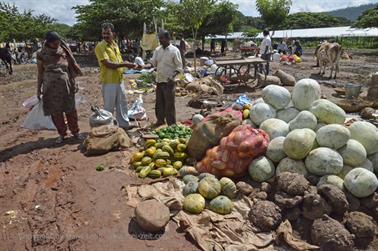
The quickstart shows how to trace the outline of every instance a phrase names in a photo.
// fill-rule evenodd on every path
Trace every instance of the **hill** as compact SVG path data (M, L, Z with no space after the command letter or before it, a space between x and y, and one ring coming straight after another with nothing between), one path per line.
M359 16L365 11L369 9L373 8L378 4L376 3L374 4L370 4L362 5L355 7L350 7L342 9L334 10L335 11L325 12L328 14L337 17L343 17L352 21L356 21Z

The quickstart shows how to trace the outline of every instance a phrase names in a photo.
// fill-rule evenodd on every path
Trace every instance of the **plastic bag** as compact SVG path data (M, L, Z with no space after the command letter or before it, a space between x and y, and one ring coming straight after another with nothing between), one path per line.
M235 128L227 137L223 137L220 142L220 145L208 150L204 159L196 164L196 169L200 172L208 172L220 177L240 177L246 174L249 164L256 158L265 154L269 143L269 136L263 131L259 129L254 129L249 125L242 125Z
M22 103L23 107L30 109L31 109L36 105L39 103L38 97L35 95L27 99Z
M52 121L51 116L46 116L44 115L43 106L43 102L39 101L28 114L24 122L21 127L32 130L56 130L56 128Z
M138 99L135 101L128 112L128 116L130 119L139 120L143 120L147 119L147 117L145 109L143 106L143 102L142 95L139 95Z
M112 124L114 119L112 113L108 111L101 109L95 106L92 106L91 109L93 112L93 113L89 118L89 123L92 128L94 127L98 127L104 125L110 125Z
M232 108L236 110L242 110L245 105L247 105L251 104L251 100L245 95L240 95L242 96L239 96L237 100L233 103Z

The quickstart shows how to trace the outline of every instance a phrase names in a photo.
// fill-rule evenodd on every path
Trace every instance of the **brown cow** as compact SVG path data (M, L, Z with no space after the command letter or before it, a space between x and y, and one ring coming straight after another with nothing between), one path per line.
M339 62L341 57L342 51L342 46L337 43L333 43L325 42L320 45L321 46L317 49L316 54L317 59L319 62L320 70L319 74L324 75L325 73L326 66L329 65L331 69L331 73L329 78L331 79L333 74L333 70L335 73L334 78L336 79L337 74L339 71ZM323 68L323 73L322 70L322 66Z

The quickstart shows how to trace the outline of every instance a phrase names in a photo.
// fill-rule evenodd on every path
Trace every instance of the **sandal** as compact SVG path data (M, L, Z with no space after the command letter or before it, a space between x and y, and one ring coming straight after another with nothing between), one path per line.
M65 138L64 136L59 136L57 140L56 141L57 144L60 144L64 142Z
M77 140L84 140L84 136L82 134L78 133L74 134L73 133L73 137Z

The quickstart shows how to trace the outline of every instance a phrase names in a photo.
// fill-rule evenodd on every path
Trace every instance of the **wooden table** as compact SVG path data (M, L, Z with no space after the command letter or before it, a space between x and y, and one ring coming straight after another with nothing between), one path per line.
M218 68L215 73L216 76L227 75L229 75L230 80L232 76L234 74L236 74L239 79L242 80L244 79L246 75L250 75L251 66L255 67L254 68L254 75L253 75L255 79L257 78L258 68L259 64L265 64L268 62L267 61L257 57L255 58L250 58L222 60L218 60L215 62L218 67Z

